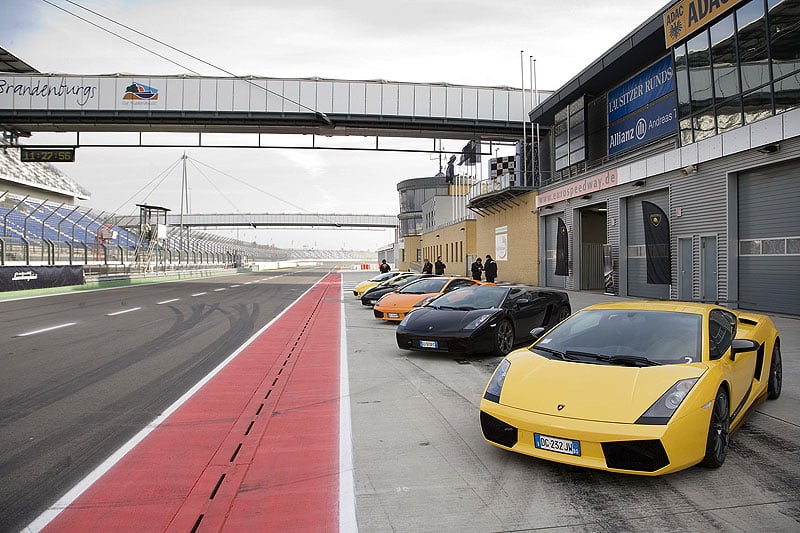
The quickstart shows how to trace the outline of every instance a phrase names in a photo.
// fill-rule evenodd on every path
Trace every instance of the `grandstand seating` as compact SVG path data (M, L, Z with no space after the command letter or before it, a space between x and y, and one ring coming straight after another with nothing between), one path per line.
M101 229L108 224L112 224L115 216L107 212L75 206L76 201L90 199L90 193L51 165L43 163L21 163L18 148L0 145L0 237L4 244L5 260L30 260L63 262L70 259L70 249L75 248L89 260L101 261L100 244L104 244L115 262L137 262L136 253L138 233L113 224L114 238L103 238ZM164 251L171 261L178 263L214 263L230 257L269 261L292 260L352 261L368 262L375 259L374 253L339 250L283 250L220 236L193 229L189 240L181 239L180 228L170 227L166 238L155 247ZM53 248L53 254L48 253L47 248Z

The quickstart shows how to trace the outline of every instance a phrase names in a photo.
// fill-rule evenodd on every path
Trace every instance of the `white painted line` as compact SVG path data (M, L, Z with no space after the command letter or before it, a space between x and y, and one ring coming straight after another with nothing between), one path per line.
M43 529L95 482L106 473L129 452L170 416L255 340L266 331L321 281L319 280L302 294L223 361L214 369L151 422L113 453L108 458L74 486L48 509L43 512L21 531L26 532L37 532Z
M236 284L229 287L232 288L236 288L242 286L238 284Z
M339 533L354 533L358 531L356 510L354 472L352 446L352 432L349 381L347 340L346 339L345 302L344 289L342 288L340 311L340 359L339 426Z
M180 298L173 298L175 299L165 300L167 301L158 302L157 305L162 305L174 302L180 300Z
M226 288L218 288L213 290L215 291L213 292L218 292L226 290Z
M24 333L16 335L16 337L22 337L34 335L47 332L58 329L71 326L77 324L74 322L70 322L72 323L67 323L42 329Z
M197 293L190 295L193 297L201 296L207 294L207 292L199 292L201 293Z
M134 307L136 308L132 308L112 313L106 314L106 316L115 316L120 315L139 310L142 308L140 307Z

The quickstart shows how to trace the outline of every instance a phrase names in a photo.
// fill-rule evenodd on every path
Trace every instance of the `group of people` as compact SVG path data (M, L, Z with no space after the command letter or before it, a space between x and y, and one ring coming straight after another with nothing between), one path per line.
M479 256L471 266L471 271L473 279L481 281L484 274L487 282L494 283L497 276L497 264L491 255L487 254L485 264ZM429 260L425 257L422 268L422 273L427 274L444 275L446 266L442 261L441 256L438 256L436 262L432 264Z
M494 283L497 276L497 263L488 253L485 257L485 264L479 256L471 266L471 271L473 279L481 281L483 275L485 275L486 281L490 283Z
M425 257L422 269L422 274L430 274L435 273L435 275L444 275L445 270L446 266L442 261L441 256L438 256L435 264L431 264L429 260Z

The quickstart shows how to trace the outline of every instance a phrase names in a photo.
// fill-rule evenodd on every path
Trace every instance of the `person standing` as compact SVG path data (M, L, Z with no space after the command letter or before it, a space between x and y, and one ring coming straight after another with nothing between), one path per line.
M381 264L380 262L379 269L380 273L386 273L390 271L391 269L390 264L389 266L386 260L387 259L382 259Z
M446 265L442 262L441 257L442 256L438 256L436 261L434 265L434 273L439 276L444 275L445 269L446 269Z
M430 262L427 258L424 258L424 263L422 267L422 273L425 274L432 274L433 265Z
M486 254L486 261L484 265L484 269L487 282L494 283L497 276L497 264L495 260L490 256L492 255Z
M483 267L481 258L479 256L476 261L472 263L471 267L471 271L473 279L480 281L482 276Z

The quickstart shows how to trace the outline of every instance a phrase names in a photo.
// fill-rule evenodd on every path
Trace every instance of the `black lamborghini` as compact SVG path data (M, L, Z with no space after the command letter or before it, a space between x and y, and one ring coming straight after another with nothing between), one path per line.
M410 273L403 273L396 277L385 281L365 291L361 298L362 305L373 307L377 301L383 296L419 279L433 276L432 274Z
M414 350L440 352L508 354L517 344L532 340L531 330L538 327L550 328L570 315L571 311L568 295L562 292L526 286L501 286L482 285L463 288L443 295L409 313L396 329L396 340L400 348Z

